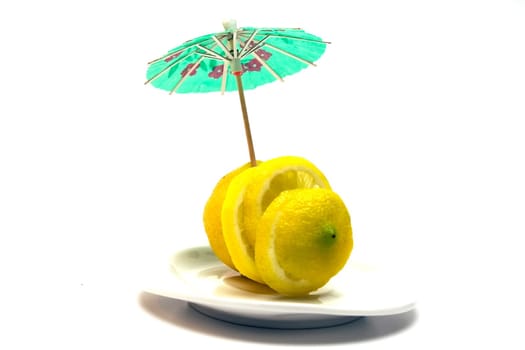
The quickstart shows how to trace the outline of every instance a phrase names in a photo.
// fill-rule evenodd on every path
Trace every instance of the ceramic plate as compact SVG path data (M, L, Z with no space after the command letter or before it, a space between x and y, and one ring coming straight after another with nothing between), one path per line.
M166 269L166 274L157 277L153 287L146 288L147 292L166 297L187 301L191 307L209 316L237 324L275 328L307 328L324 327L348 322L363 316L375 316L396 314L406 312L414 308L415 302L409 281L394 273L374 266L349 260L344 269L322 288L305 297L295 298L282 296L265 286L241 276L218 260L209 247L196 247L183 250L172 256L170 269Z

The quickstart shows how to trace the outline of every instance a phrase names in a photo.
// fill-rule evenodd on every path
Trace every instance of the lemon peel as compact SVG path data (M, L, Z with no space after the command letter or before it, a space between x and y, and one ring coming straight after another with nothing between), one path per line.
M267 285L281 294L292 296L298 296L305 295L322 287L345 266L353 248L353 241L350 215L342 199L334 191L318 188L316 189L299 189L282 192L268 207L260 220L257 231L257 243L255 251L256 266L261 277Z

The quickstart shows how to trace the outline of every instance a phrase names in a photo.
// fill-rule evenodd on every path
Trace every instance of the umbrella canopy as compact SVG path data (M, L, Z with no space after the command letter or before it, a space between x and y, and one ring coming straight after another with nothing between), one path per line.
M252 165L256 164L243 90L257 87L283 78L315 64L325 51L327 42L316 36L297 28L255 28L251 27L237 28L235 20L223 22L225 31L218 33L204 35L188 41L149 63L146 84L150 83L155 87L174 93L194 93L238 91L241 104Z

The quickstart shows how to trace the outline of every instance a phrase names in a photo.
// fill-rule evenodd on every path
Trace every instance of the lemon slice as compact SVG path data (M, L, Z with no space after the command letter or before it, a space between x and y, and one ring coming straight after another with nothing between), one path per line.
M244 213L244 208L246 191L252 177L257 168L255 167L246 170L234 178L229 185L222 207L221 218L225 243L231 257L233 263L241 274L257 282L264 283L257 271L254 258L255 250L255 242L249 239L250 235L246 233L247 227L246 222L249 220Z
M204 207L203 218L204 227L210 246L217 257L220 260L226 265L234 269L235 268L225 243L222 228L221 213L224 199L228 188L231 182L237 175L250 168L250 162L240 167L231 171L225 175L218 181L213 190Z
M259 274L255 261L256 233L258 223L265 210L280 193L284 191L301 188L330 188L328 181L322 172L312 163L304 158L292 156L285 156L276 158L263 162L257 166L246 170L236 176L230 183L223 203L221 216L224 239L234 265L241 274L255 281L265 283Z
M305 295L322 287L345 266L353 247L352 231L349 212L341 198L334 192L330 190L317 188L318 189L300 189L282 192L268 207L259 222L257 233L257 243L255 251L255 260L259 275L268 286L283 295L298 296Z

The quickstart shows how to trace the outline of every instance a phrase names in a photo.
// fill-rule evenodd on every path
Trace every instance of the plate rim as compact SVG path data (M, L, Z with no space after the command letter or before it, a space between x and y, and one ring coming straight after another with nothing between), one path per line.
M285 297L280 301L264 299L237 298L230 296L210 295L205 291L193 286L178 273L173 267L173 261L175 257L193 250L205 251L209 253L213 254L211 247L203 245L198 246L188 247L179 250L175 252L170 256L169 263L165 270L164 278L170 278L165 275L171 276L169 283L169 287L164 287L150 286L143 289L145 292L190 303L202 305L222 311L226 311L232 313L238 312L246 315L247 313L252 312L259 314L290 314L313 315L350 316L384 316L404 313L415 309L417 302L414 297L408 298L406 303L394 307L371 309L353 309L330 307L317 304L307 303L301 302L301 298ZM217 259L216 264L229 268ZM216 286L223 285L222 279L219 279ZM258 317L254 313L253 317Z

